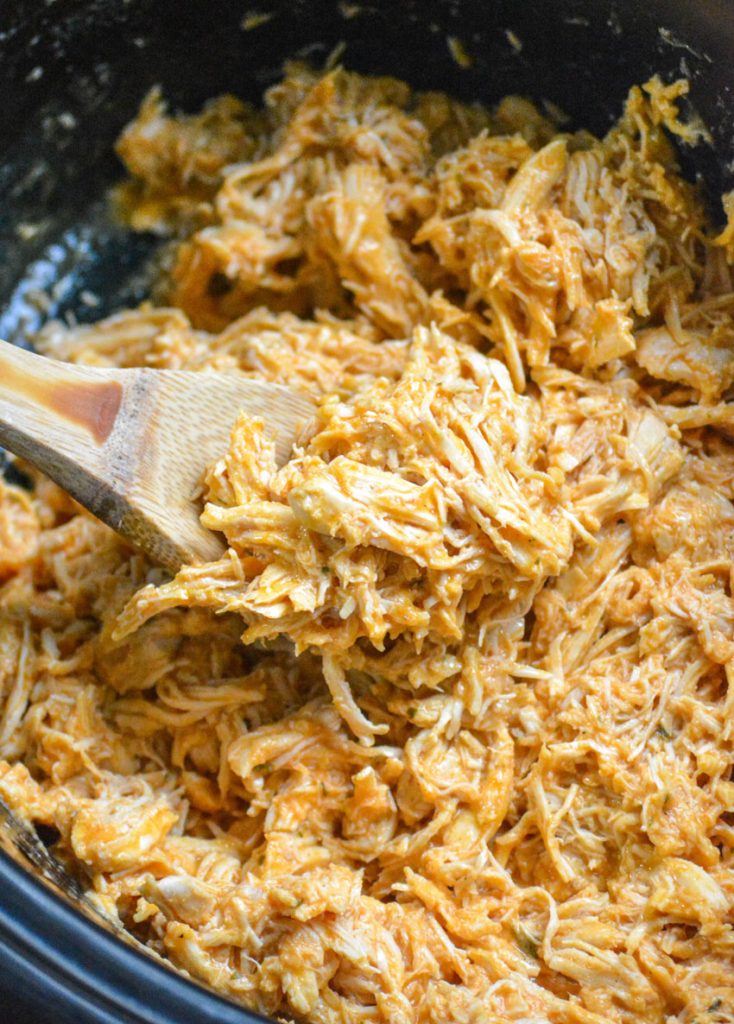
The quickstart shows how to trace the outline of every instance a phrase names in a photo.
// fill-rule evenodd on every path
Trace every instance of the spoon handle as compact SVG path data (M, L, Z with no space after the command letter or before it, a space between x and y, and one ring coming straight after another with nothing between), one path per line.
M200 526L189 492L156 502L154 474L141 477L156 439L150 435L149 424L155 415L160 374L155 371L90 368L54 361L0 340L0 445L34 465L87 509L171 571L195 557L216 558L223 549L218 537Z
M79 474L98 475L103 464L103 447L113 428L122 402L123 386L119 380L109 379L104 372L50 360L0 340L0 444L30 462L74 496L79 489Z

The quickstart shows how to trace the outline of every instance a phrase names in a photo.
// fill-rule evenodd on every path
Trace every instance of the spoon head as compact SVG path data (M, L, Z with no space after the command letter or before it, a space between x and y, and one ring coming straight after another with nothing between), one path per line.
M241 412L262 419L274 441L278 465L288 460L295 438L314 413L313 399L284 386L253 380L233 373L141 370L115 372L124 378L124 396L105 450L115 500L92 511L155 560L173 572L183 564L214 561L226 550L220 536L205 528L199 521L198 497L204 472L226 453L234 426Z

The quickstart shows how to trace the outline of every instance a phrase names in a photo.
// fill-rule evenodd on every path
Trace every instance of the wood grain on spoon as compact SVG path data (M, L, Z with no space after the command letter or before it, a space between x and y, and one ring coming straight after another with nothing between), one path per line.
M225 548L220 537L201 526L193 497L205 470L227 450L230 432L240 410L262 417L275 439L278 459L285 462L297 432L314 411L312 400L285 387L229 374L172 370L92 368L49 360L0 340L0 444L37 467L87 509L172 572L185 563L217 559Z

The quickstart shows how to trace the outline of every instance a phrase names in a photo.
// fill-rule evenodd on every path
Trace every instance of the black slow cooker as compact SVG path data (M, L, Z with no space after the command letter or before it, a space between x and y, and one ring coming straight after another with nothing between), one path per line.
M691 101L711 130L714 143L680 153L686 174L702 180L715 218L721 215L717 197L734 185L734 0L321 0L3 0L0 19L0 336L22 344L46 317L72 314L84 322L143 299L146 288L145 268L158 242L154 237L131 236L106 218L103 195L122 170L113 156L113 141L152 84L161 83L172 104L186 110L225 90L255 101L278 76L285 58L300 57L320 67L334 52L345 66L361 72L394 74L421 88L432 88L488 103L512 92L552 101L568 113L573 123L602 133L619 112L628 88L658 72L666 81L683 76L691 80ZM0 1021L66 1024L231 1024L259 1019L178 975L82 912L39 841L9 826L0 809ZM84 299L91 292L102 299L93 309Z

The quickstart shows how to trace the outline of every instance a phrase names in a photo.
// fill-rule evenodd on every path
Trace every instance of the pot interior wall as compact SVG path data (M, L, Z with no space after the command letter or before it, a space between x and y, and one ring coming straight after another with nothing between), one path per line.
M668 80L684 75L691 79L693 101L715 133L715 146L682 153L688 175L703 177L715 211L721 190L732 186L734 153L734 70L727 57L734 49L734 5L710 0L638 3L634 0L589 3L585 0L398 0L254 0L250 9L246 0L21 0L5 8L6 25L0 24L0 247L0 336L22 342L49 316L71 314L83 322L142 299L147 289L146 262L157 240L125 233L109 221L102 202L106 188L122 171L111 150L115 138L149 88L160 82L173 106L192 110L209 97L227 90L253 101L279 76L284 60L297 56L321 66L338 46L340 62L362 72L395 74L422 88L435 88L490 103L511 92L553 101L570 115L572 125L603 132L619 112L627 88L657 72ZM459 39L470 66L459 66L446 40Z

